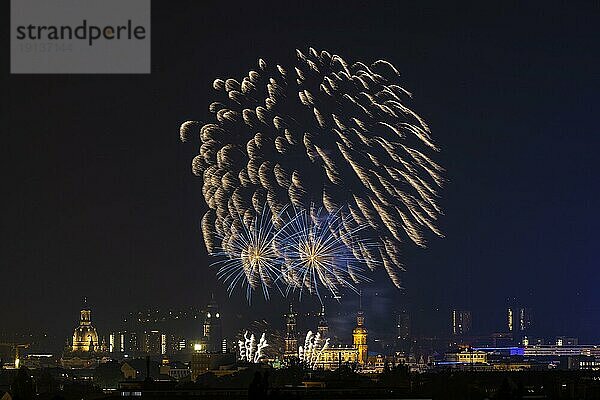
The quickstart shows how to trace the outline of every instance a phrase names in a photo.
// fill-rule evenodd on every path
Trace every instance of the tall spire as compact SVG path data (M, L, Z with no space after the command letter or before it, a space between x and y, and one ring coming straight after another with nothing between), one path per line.
M368 332L364 324L365 319L363 310L362 309L362 297L360 292L359 295L359 309L357 312L357 325L353 332L353 343L354 347L358 350L358 365L364 365L367 361L368 355L368 351L367 342Z
M359 308L357 312L357 325L359 326L363 326L364 322L364 312L362 308L362 290L360 290L359 293Z
M362 290L359 290L359 310L362 310Z
M320 318L318 326L318 333L320 333L321 337L325 337L329 334L328 324L326 319L325 308L324 304L322 304L321 307L321 311L319 314Z
M297 356L298 347L298 343L296 331L296 313L294 312L292 304L290 303L289 309L288 313L284 315L286 318L286 325L285 348L285 358L293 357Z

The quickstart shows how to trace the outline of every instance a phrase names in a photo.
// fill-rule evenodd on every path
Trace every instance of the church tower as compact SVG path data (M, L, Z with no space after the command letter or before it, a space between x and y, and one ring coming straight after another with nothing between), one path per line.
M357 314L357 325L353 332L353 344L354 348L358 350L358 365L365 365L367 361L368 354L368 350L367 343L368 332L364 324L365 317L363 311L359 310Z
M321 338L325 338L329 336L329 331L328 324L326 319L325 308L323 304L321 307L321 311L319 314L320 318L318 326L318 333L320 333Z
M292 304L290 304L289 311L288 313L284 315L286 318L286 325L285 348L284 357L288 358L297 357L298 347L298 343L296 331L296 313L294 312Z
M203 326L203 338L206 342L206 352L216 352L220 351L222 343L222 339L221 316L219 310L218 305L214 299L214 295L211 294L211 301L208 305L206 315Z

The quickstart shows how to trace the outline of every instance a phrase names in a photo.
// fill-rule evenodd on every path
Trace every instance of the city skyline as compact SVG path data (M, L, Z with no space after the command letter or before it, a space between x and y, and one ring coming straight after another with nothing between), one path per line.
M496 343L494 337L510 338L502 342L523 346L545 344L595 344L569 330L558 334L545 331L536 326L531 307L522 306L515 309L514 298L502 310L506 319L491 330L486 330L477 324L478 314L473 315L470 310L452 308L447 310L428 310L438 317L438 329L423 326L423 317L418 315L425 310L412 310L404 308L392 311L387 317L387 326L370 331L370 339L380 343L372 347L374 351L386 354L398 345L401 349L407 345L432 338L446 342L440 349L462 343ZM92 348L129 348L122 343L118 344L120 334L137 335L137 346L146 346L140 341L142 336L153 334L168 337L170 348L178 347L182 340L184 347L191 347L202 337L211 337L209 320L218 321L214 342L209 341L202 347L209 352L215 352L222 347L222 338L232 343L244 331L255 324L265 322L273 329L284 331L289 311L273 318L268 316L254 315L250 319L240 320L240 315L224 315L219 310L219 304L212 295L202 307L171 308L155 307L124 313L119 319L110 321L100 315L100 323L96 325L97 313L93 317L94 333L92 344L82 339L66 339L71 343L88 351ZM356 309L347 313L341 313L321 305L314 308L299 307L290 302L288 307L294 307L294 326L302 326L304 331L312 330L321 333L322 337L339 338L339 334L351 332L357 311L368 309L358 302ZM32 344L31 350L59 352L63 349L66 336L49 335L40 331L32 331L31 338L21 332L1 331L0 342ZM81 320L80 327L75 330L88 329L92 307L85 297L80 308ZM64 323L63 331L72 332L72 324ZM155 350L166 343L155 345ZM135 352L143 352L141 347ZM237 319L237 324L231 322Z

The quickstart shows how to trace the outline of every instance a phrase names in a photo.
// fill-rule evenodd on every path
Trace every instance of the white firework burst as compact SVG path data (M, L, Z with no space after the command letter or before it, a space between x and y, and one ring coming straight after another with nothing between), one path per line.
M265 298L269 298L269 289L277 287L281 272L281 260L275 246L274 226L269 213L266 209L262 215L256 217L247 227L242 221L236 234L229 236L227 241L223 241L223 249L211 254L221 259L211 264L218 267L217 276L228 284L228 292L230 296L237 286L245 287L247 298L250 302L253 290L261 289Z
M296 210L289 220L278 233L275 239L276 247L283 258L283 277L288 286L288 291L298 289L301 295L304 290L321 298L319 288L323 287L335 297L339 295L340 289L347 288L357 293L356 283L369 281L362 273L366 263L360 251L360 246L373 246L368 240L359 238L357 234L363 228L354 224L351 217L343 215L340 209L332 213L312 207L307 210Z

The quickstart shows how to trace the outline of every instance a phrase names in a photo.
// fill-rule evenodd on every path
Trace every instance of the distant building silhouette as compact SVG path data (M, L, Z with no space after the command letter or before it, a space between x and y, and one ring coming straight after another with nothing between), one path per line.
M531 333L532 323L532 313L531 308L518 304L514 298L508 305L506 314L507 320L507 330L512 336L514 341L520 343Z
M296 318L297 314L294 312L292 304L290 304L289 311L288 313L284 315L286 318L286 331L285 340L284 357L288 358L297 357L298 347L298 341L296 327Z
M221 352L222 348L222 338L221 315L217 304L212 295L211 296L211 300L207 307L207 310L203 326L203 340L206 345L206 352L212 353L213 352Z
M398 315L397 324L396 329L397 327L397 339L402 341L406 341L410 340L411 333L410 330L410 313L406 310L401 310Z
M471 311L463 310L458 310L456 309L452 311L451 321L452 325L452 335L464 335L470 333L472 326L472 322Z

